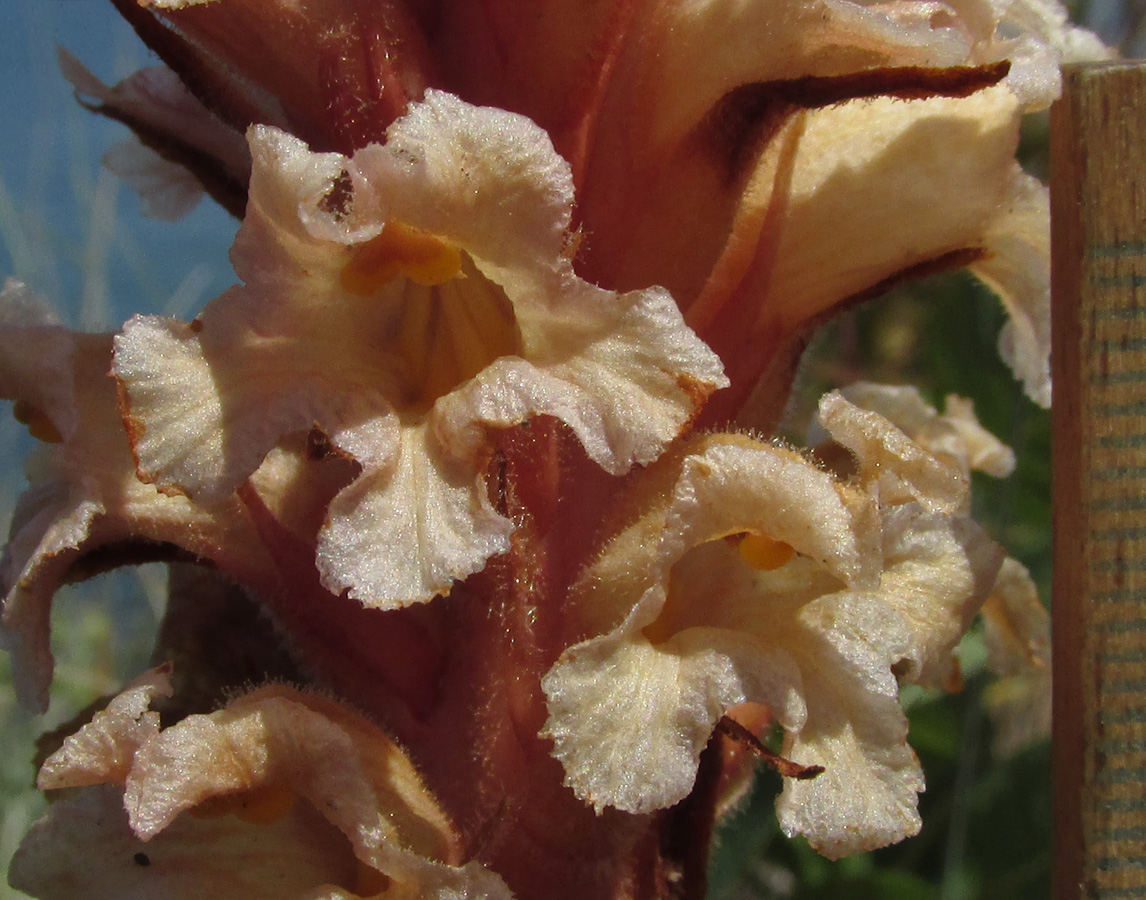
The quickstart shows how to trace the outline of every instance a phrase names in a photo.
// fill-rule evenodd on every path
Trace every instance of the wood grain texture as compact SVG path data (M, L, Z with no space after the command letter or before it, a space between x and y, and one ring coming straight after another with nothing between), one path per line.
M1054 412L1054 656L1055 900L1146 900L1146 64L1121 62L1066 68L1063 98L1052 109L1051 166Z

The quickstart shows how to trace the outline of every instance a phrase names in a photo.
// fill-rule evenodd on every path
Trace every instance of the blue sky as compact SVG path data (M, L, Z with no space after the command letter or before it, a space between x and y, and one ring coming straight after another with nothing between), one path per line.
M99 163L104 151L129 135L123 126L101 119L78 106L56 63L56 45L66 47L106 82L114 82L154 60L106 0L7 0L0 48L0 275L19 277L52 302L67 321L91 331L114 328L134 312L170 311L188 318L233 280L226 254L236 223L207 201L185 220L175 224L145 220L139 214L139 200Z

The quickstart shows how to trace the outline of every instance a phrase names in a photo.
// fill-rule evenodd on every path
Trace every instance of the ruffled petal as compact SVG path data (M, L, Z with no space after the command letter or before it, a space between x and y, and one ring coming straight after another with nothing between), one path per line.
M590 458L612 474L623 474L634 464L651 463L713 390L728 384L715 357L684 327L675 304L666 292L655 289L618 296L584 286L578 309L594 326L591 332L570 321L564 334L545 335L544 357L535 363L513 358L498 359L468 383L440 401L431 419L442 441L460 456L472 455L485 439L485 427L507 427L539 414L552 415L570 426Z
M1008 477L1014 470L1015 456L1012 450L983 428L975 415L973 402L956 395L948 395L942 415L923 399L918 389L911 385L893 386L860 381L843 388L840 393L850 403L883 416L921 446L947 461L956 463L965 474L980 471L997 478ZM809 435L810 443L817 444L822 437L817 431Z
M819 420L833 438L856 455L861 478L879 493L880 502L889 506L915 500L931 511L952 513L961 509L968 498L969 481L956 465L950 464L931 454L882 416L849 403L839 392L832 392L822 398L819 405Z
M860 383L823 397L820 406L821 425L857 456L860 480L876 491L883 506L883 573L880 586L888 603L904 617L912 634L910 653L896 667L901 679L957 690L962 684L955 649L987 595L1002 558L1002 552L966 514L970 499L968 477L973 468L1005 473L1013 466L1013 453L979 426L970 404L956 397L948 397L949 413L941 416L913 389Z
M16 411L44 443L32 453L27 469L31 485L19 498L0 565L0 587L5 595L0 632L13 657L13 681L21 702L36 709L46 708L53 663L49 640L51 599L74 563L95 549L128 542L148 546L172 545L193 556L210 559L234 576L259 584L274 568L239 502L232 499L209 511L181 497L165 495L138 479L117 405L114 382L108 377L112 343L111 335L80 335L51 324L41 305L19 287L0 296L0 316L8 321L0 337L0 396L16 400Z
M303 807L267 825L249 824L233 816L210 818L183 816L161 835L144 842L130 828L121 787L107 784L87 788L54 802L47 816L34 825L13 858L9 875L11 885L43 900L72 900L80 896L94 900L201 900L206 896L222 900L346 900L357 895L357 860L341 834L312 809ZM316 892L321 885L344 885Z
M665 645L655 645L630 627L571 648L542 681L551 714L542 735L554 739L554 754L565 766L566 784L599 811L607 805L638 814L672 806L691 792L700 756L718 720L731 707L750 700L765 703L786 727L801 728L805 715L799 669L783 649L755 645L728 632L716 633L708 629L690 629L677 634Z
M1045 186L1021 170L1016 164L1011 171L1005 195L1000 199L999 212L991 221L984 235L983 244L989 255L970 269L1000 297L1010 318L1000 335L999 353L1021 381L1028 396L1044 408L1050 406L1050 248L1049 195Z
M134 832L145 839L160 833L181 814L210 798L275 786L292 791L309 801L354 842L401 841L424 855L445 859L457 853L449 822L426 793L412 764L380 729L335 702L283 687L267 687L240 697L217 713L189 716L139 747L125 781L125 803Z
M344 590L367 605L388 608L401 607L449 589L451 582L479 570L487 558L508 549L512 524L493 510L488 497L483 470L444 455L423 425L401 429L401 447L394 467L365 473L336 497L329 507L327 521L319 534L317 561L325 584L338 592Z
M979 422L974 411L973 401L954 395L947 395L944 415L929 427L922 439L933 452L948 457L963 458L968 469L981 472L996 478L1008 478L1014 471L1017 462L1013 450L985 429Z
M1000 679L986 688L985 700L995 728L993 743L996 754L1006 757L1050 735L1052 698L1051 689L1052 673L1050 617L1026 568L1010 557L1004 560L997 580L982 610L984 626L983 635L988 653L988 664Z
M115 340L114 372L120 384L125 420L141 477L166 491L179 490L204 503L223 503L258 467L264 458L286 435L306 430L321 419L335 444L365 462L377 465L390 460L398 446L398 423L387 403L374 392L345 390L317 365L308 366L291 354L287 341L265 348L266 339L224 305L219 316L202 328L159 317L135 316ZM252 349L248 353L233 352L245 343ZM215 303L227 303L228 293Z
M87 874L90 883L84 896L154 896L168 885L177 897L202 896L194 892L209 887L221 897L332 898L355 896L510 898L502 880L476 863L457 866L460 847L456 834L402 751L377 726L333 700L283 687L267 687L233 700L227 707L209 715L193 715L163 730L146 707L153 693L166 691L166 673L157 670L118 698L46 761L41 780L55 787L81 787L80 792L54 805L25 841L14 864L13 879L46 898L61 897L77 882L77 872L70 858L53 858L47 849L72 843L82 828L98 825L89 835L108 851Z
M149 708L156 697L172 696L171 669L167 666L147 672L113 699L77 732L66 739L62 747L47 759L37 775L37 786L44 791L55 789L121 782L126 779L131 770L136 752L160 733L159 714Z
M678 551L681 546L695 545L748 531L792 547L799 555L815 561L841 584L857 588L874 587L878 579L878 521L875 509L867 497L852 491L793 451L731 436L714 436L705 442L704 451L686 460L665 520L672 536L664 537L664 552Z
M231 442L226 453L225 415L211 371L193 326L153 316L135 316L125 324L122 334L115 337L115 372L120 384L131 384L124 393L125 420L141 479L154 482L158 471L167 474L161 487L170 492L176 489L200 495L207 486L206 499L209 503L227 497L256 466L277 435L272 435L259 446L250 448L251 440Z
M981 607L995 578L1004 553L972 520L927 512L916 504L906 504L886 512L884 523L884 572L880 588L886 602L902 616L911 635L909 650L896 670L903 682L916 682L953 691L961 688L962 682L955 649Z
M573 277L568 252L575 186L567 163L555 152L549 135L527 118L498 108L473 106L447 92L431 90L388 130L385 143L374 144L354 153L348 171L356 187L349 223L382 225L378 211L464 247L490 279L512 294L519 276L532 288L539 272ZM561 302L560 294L518 299L545 307Z
M898 703L898 685L889 666L909 645L909 634L878 597L860 595L846 595L813 601L799 613L806 628L800 649L808 716L803 728L785 738L784 754L798 764L824 766L824 772L810 781L787 779L777 805L780 824L788 835L804 834L815 849L830 858L882 847L916 833L921 824L917 809L917 793L923 790L923 776L917 759L907 743L907 721Z
M389 129L386 144L368 146L351 157L312 153L301 141L267 127L251 129L253 168L249 209L232 254L243 285L217 298L191 326L160 319L135 318L118 340L114 368L142 477L212 503L227 498L286 434L318 425L336 449L363 465L362 476L332 503L318 554L326 585L376 606L401 606L443 593L505 547L510 523L492 511L482 483L493 446L489 433L547 413L569 423L591 457L613 475L652 460L676 437L711 392L727 383L717 358L688 330L668 293L656 288L619 295L593 287L574 273L571 260L572 178L544 132L522 117L501 110L472 107L434 90ZM424 509L421 488L435 499Z

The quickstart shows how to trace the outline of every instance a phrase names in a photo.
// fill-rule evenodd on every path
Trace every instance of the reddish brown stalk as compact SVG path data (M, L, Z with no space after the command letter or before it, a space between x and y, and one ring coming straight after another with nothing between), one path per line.
M443 649L440 633L441 605L430 604L389 611L365 608L359 601L329 593L321 584L314 562L314 546L291 534L275 517L248 483L237 491L280 570L280 587L262 597L269 614L280 628L294 654L308 673L366 712L382 717L394 729L429 716L437 705Z
M822 774L824 767L818 765L806 766L794 762L783 757L771 750L754 734L738 722L727 716L723 716L717 724L715 731L741 743L773 769L783 776L800 780L808 780Z
M505 430L496 436L497 450L490 469L490 496L496 508L516 523L510 550L460 584L442 602L448 624L442 698L432 718L399 735L422 769L429 785L447 808L466 839L468 852L500 874L517 897L553 900L651 900L648 890L657 861L650 840L654 819L606 809L598 815L564 785L563 767L552 755L552 743L538 736L548 715L540 680L566 645L563 599L566 591L565 528L561 497L565 428L550 417L539 417L526 426Z
M696 779L689 795L662 815L660 832L661 840L662 877L657 900L703 900L707 892L707 875L709 856L716 819L724 766L726 735L718 728L712 735L701 755Z

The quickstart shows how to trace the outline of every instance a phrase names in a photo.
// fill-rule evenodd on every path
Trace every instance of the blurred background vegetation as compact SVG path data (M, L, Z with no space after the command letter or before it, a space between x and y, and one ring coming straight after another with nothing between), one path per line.
M226 256L235 222L207 203L175 227L140 219L137 201L98 161L107 148L126 136L121 127L83 111L55 65L55 45L64 45L109 83L148 63L147 53L104 0L11 0L0 37L0 275L17 277L57 304L68 324L90 330L115 327L136 311L191 315L232 279ZM922 835L893 848L832 863L778 832L772 805L779 778L766 771L722 831L712 866L712 900L840 897L897 900L955 900L963 898L1046 898L1050 890L1050 753L1047 741L1003 759L991 750L992 729L981 699L988 682L981 639L973 633L962 648L966 687L956 696L915 691L906 697L911 719L911 739L927 775ZM923 281L848 313L818 335L803 365L801 388L808 397L857 378L918 385L934 405L950 392L973 398L982 423L1017 450L1017 472L1004 482L976 477L975 518L1032 571L1044 598L1049 599L1050 568L1049 415L1028 402L994 350L1003 315L996 301L970 278L958 275ZM158 565L110 574L62 593L55 604L53 630L58 666L49 715L34 719L16 707L10 691L0 689L0 870L43 805L33 786L35 736L65 722L98 697L115 690L145 668L163 600L165 573ZM1146 48L1142 24L1146 1L1100 0L1083 9L1080 18L1132 55ZM0 521L6 521L23 483L19 464L29 446L24 430L6 416L0 425ZM1045 178L1045 120L1030 121L1023 161ZM0 900L24 896L0 885ZM0 654L0 681L6 682L8 659Z

